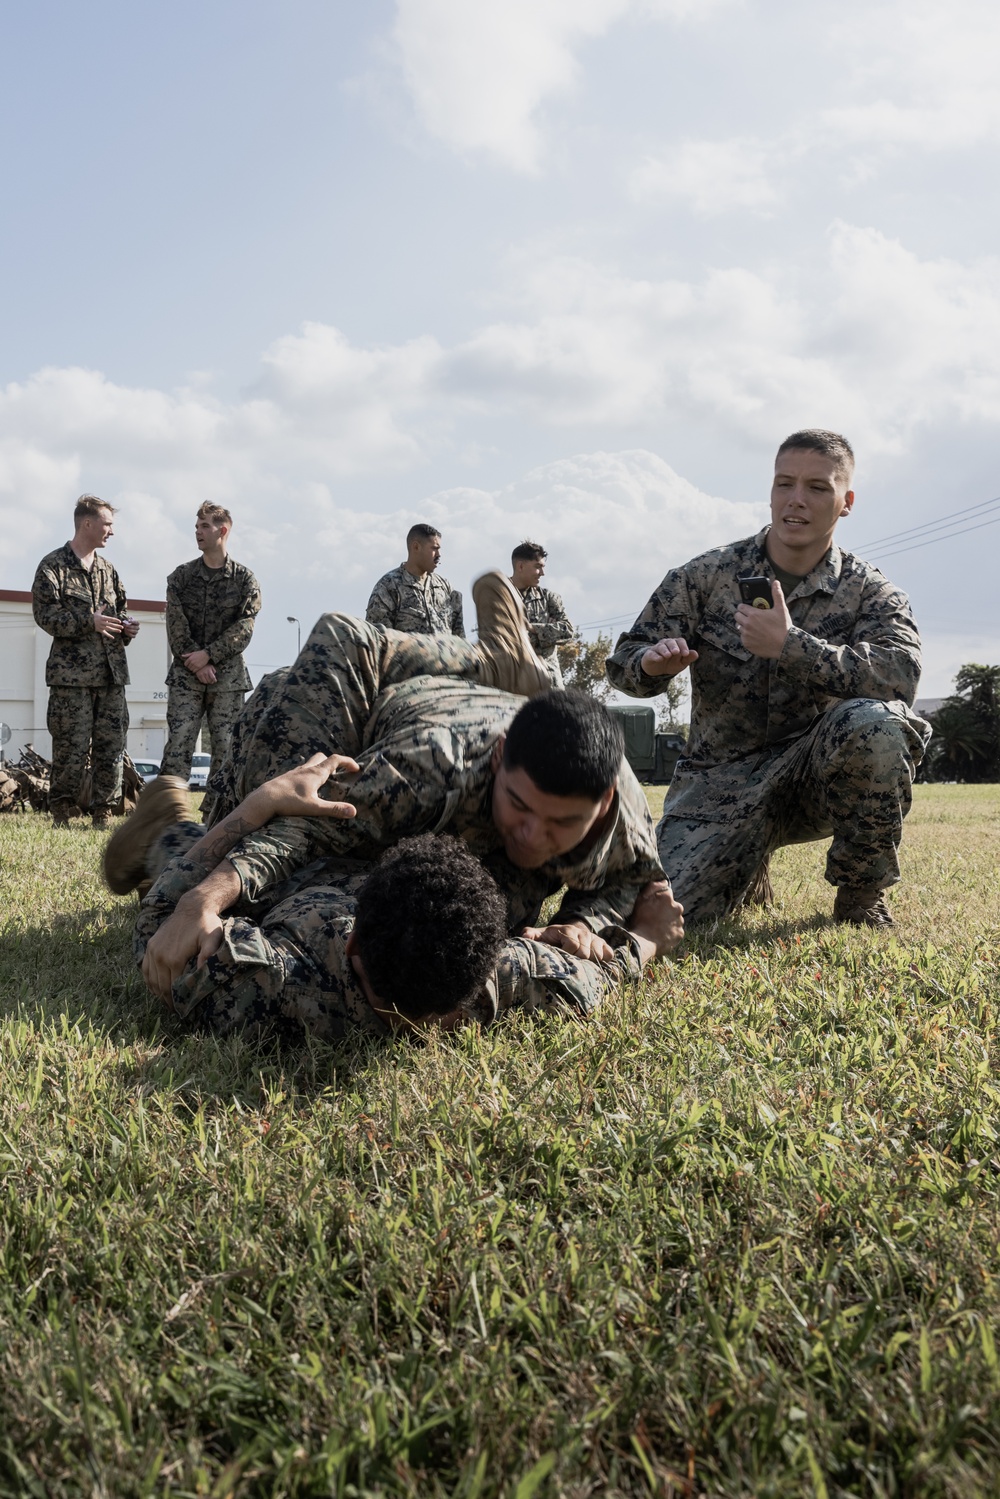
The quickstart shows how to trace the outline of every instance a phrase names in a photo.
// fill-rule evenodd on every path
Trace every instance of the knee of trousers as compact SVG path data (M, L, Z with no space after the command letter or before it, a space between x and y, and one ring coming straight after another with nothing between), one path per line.
M922 759L924 743L921 733L906 715L904 705L869 699L851 699L830 710L824 727L825 757L830 768L836 770L848 764L863 765L867 774L879 777L908 771Z

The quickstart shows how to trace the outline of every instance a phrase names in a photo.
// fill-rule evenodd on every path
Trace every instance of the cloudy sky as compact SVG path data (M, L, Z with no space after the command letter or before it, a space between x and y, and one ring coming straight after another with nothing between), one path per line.
M1000 495L1000 284L997 259L1000 9L984 0L812 0L368 0L172 0L171 5L37 0L0 9L0 118L5 233L0 237L0 587L28 588L38 556L67 538L72 499L86 488L122 507L109 554L134 597L162 597L165 571L192 554L192 512L207 497L236 512L233 552L259 573L266 604L249 656L257 669L288 660L297 615L306 626L323 608L362 611L373 580L402 559L406 526L428 517L444 531L443 572L460 588L529 532L550 548L549 575L579 623L616 629L634 615L667 567L760 524L777 440L804 424L843 429L858 450L857 505L840 538L910 590L926 640L925 695L944 692L962 660L1000 661L996 509L919 534L920 547L884 538L940 522Z

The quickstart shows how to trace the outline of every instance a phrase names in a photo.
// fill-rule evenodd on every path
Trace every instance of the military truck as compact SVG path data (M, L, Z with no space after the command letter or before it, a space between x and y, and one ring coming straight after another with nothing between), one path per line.
M627 760L639 780L647 784L668 784L672 776L677 760L684 753L685 741L682 735L675 732L657 731L655 709L647 705L609 705L608 710L620 718L625 736L625 751Z

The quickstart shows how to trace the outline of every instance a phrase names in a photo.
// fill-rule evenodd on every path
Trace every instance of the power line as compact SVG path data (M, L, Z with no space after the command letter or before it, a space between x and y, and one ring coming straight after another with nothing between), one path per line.
M996 524L1000 522L1000 515L976 525L970 526L948 532L943 535L929 538L923 541L916 542L912 545L894 549L880 554L876 552L875 556L883 559L902 554L929 545Z
M953 512L939 520L922 524L904 531L873 539L864 545L864 550L899 541L906 541L928 531L950 527L957 521L976 512L983 512L1000 505L1000 496L993 499Z

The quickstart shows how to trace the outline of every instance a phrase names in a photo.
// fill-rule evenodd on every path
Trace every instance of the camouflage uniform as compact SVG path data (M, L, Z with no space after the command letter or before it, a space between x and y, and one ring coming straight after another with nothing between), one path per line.
M920 672L919 638L906 596L873 567L835 546L787 597L793 624L778 660L759 659L743 646L735 627L739 576L773 575L766 552L767 527L759 535L704 554L666 576L631 629L621 636L606 668L611 685L637 698L663 693L670 678L645 676L640 665L644 650L664 637L682 637L700 654L691 671L691 737L670 786L658 832L659 853L688 921L718 918L737 907L763 857L778 846L832 836L825 878L835 886L889 886L900 878L897 853L916 768L931 731L911 710Z
M574 629L566 614L561 597L553 591L535 586L521 592L521 598L524 605L531 641L536 653L545 662L551 677L553 687L561 689L564 685L557 650L558 644L574 639Z
M172 659L166 680L169 692L167 711L168 735L160 772L187 777L202 720L207 716L213 764L220 764L227 754L233 725L252 684L241 654L248 645L261 604L260 591L252 571L228 557L221 568L209 568L200 557L175 569L167 579L166 625ZM215 684L204 684L184 665L183 656L197 650L206 650L218 676Z
M385 1036L391 1028L372 1010L344 948L353 928L356 897L370 867L354 859L324 861L304 870L253 907L241 906L225 918L223 942L217 953L199 970L193 961L172 987L175 1012L222 1033L238 1027L292 1021L323 1040L336 1040L352 1029ZM613 959L603 964L578 960L548 945L523 939L508 940L494 973L482 991L462 1006L469 1018L487 1025L508 1009L518 1007L587 1017L610 988L624 981L638 981L641 971L637 945L628 932L616 927L603 932L614 948ZM155 853L160 865L169 860L141 905L134 940L135 961L141 965L149 939L174 909L179 898L205 876L204 866L192 860L203 828L186 822L168 830Z
M54 638L45 669L49 691L47 726L52 738L52 772L49 807L56 817L65 817L76 807L89 756L92 762L91 812L95 814L111 809L121 796L123 757L129 720L125 692L129 677L125 651L129 637L98 635L92 617L100 607L105 614L122 616L128 606L125 591L114 566L97 554L88 572L68 543L41 559L31 588L35 623Z
M330 794L350 800L359 810L355 820L282 818L247 836L228 857L241 876L244 898L254 901L318 857L352 856L370 860L402 838L421 832L448 832L463 839L484 864L507 897L512 929L536 922L545 899L567 886L556 921L582 920L594 930L625 922L644 884L662 877L647 800L624 760L613 804L600 828L586 843L537 870L518 869L507 859L491 814L493 750L524 700L494 689L472 685L480 664L473 648L452 637L404 635L337 614L319 620L292 669L272 676L248 702L234 736L234 753L223 768L216 822L265 779L303 762L311 753L336 751L356 757L363 769Z
M419 578L410 573L404 563L387 573L376 583L367 606L366 619L370 623L412 634L451 634L464 638L462 595L451 587L448 581L436 573L428 573Z

